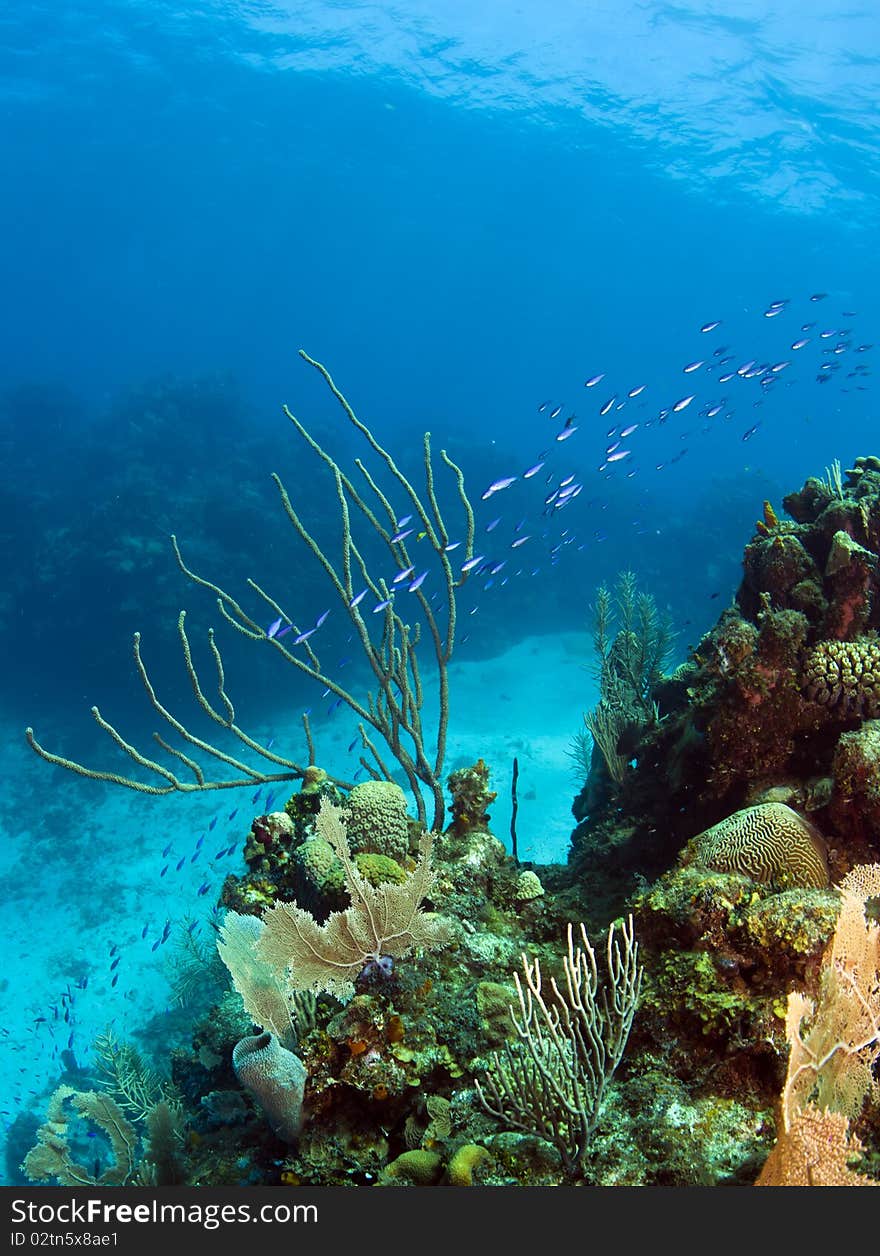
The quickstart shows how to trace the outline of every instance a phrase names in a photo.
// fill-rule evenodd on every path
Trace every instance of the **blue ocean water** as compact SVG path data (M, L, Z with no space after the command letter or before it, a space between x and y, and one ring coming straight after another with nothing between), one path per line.
M680 658L736 592L742 549L762 508L839 459L844 466L875 449L880 290L876 245L880 196L880 19L870 4L778 3L490 3L149 3L120 0L63 5L19 2L0 24L0 151L6 186L0 205L0 450L4 771L4 1024L3 1122L41 1110L68 1050L87 1062L93 1035L105 1025L148 1036L172 1014L158 937L194 917L204 933L221 879L239 855L214 856L248 831L251 790L156 799L75 778L36 759L23 742L29 724L47 749L111 771L122 767L88 713L93 703L148 754L156 721L131 662L132 633L139 632L157 691L181 717L190 692L174 628L181 607L207 669L204 629L217 626L240 724L299 755L299 713L310 708L322 761L343 773L357 724L312 685L221 623L212 594L184 581L167 541L174 532L195 570L245 599L250 577L281 600L304 630L331 608L319 632L335 676L363 674L337 599L285 520L270 473L278 472L319 542L331 547L339 529L332 479L294 433L283 402L350 468L363 445L301 347L325 365L356 411L416 482L425 430L462 465L476 511L477 568L462 596L448 768L484 755L495 773L503 837L511 755L521 757L521 837L531 858L564 860L575 782L564 751L591 699L589 610L597 585L628 567L675 620ZM451 519L459 505L447 476L437 490ZM2 1180L16 1180L17 1142ZM125 955L113 985L112 947Z

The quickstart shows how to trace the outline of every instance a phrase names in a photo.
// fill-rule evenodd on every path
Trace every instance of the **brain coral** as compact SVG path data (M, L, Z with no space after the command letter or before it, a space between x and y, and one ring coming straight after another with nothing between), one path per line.
M860 716L872 718L880 713L880 642L873 638L862 638L849 642L834 640L823 641L810 652L804 664L804 683L806 695L823 706L836 707L842 716Z
M345 806L345 818L348 841L352 851L364 851L385 855L400 862L409 852L409 837L406 798L400 787L395 782L370 780L357 785L350 791Z
M785 804L772 802L757 805L736 812L699 835L694 842L697 859L702 864L717 871L740 873L760 882L772 882L781 887L827 887L829 878L825 844L817 829L807 820Z

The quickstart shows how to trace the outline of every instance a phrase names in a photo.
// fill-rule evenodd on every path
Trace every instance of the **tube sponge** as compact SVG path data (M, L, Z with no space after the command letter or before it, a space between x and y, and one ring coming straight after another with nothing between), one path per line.
M233 1049L232 1062L238 1080L258 1102L276 1135L288 1144L297 1140L303 1121L303 1097L307 1073L302 1061L282 1045L274 1034L266 1032L241 1039Z

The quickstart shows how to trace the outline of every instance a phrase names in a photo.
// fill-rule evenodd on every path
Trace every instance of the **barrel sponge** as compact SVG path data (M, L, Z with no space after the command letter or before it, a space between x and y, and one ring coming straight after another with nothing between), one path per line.
M302 1127L304 1091L307 1073L302 1061L282 1045L274 1034L267 1032L241 1039L233 1049L232 1062L238 1080L258 1102L272 1128L279 1138L288 1143L295 1143Z
M397 861L405 859L409 851L409 833L405 794L395 782L380 780L370 780L356 785L349 794L345 806L346 830L350 848L353 852L362 851L385 855Z
M694 842L697 861L714 870L743 874L759 882L771 882L781 888L809 887L824 888L830 883L825 842L812 823L783 803L770 802L749 807L736 812L699 835Z
M873 718L880 714L880 641L872 637L864 637L851 641L827 640L819 643L807 656L804 666L803 677L806 696L819 704L835 708L844 718L855 716Z

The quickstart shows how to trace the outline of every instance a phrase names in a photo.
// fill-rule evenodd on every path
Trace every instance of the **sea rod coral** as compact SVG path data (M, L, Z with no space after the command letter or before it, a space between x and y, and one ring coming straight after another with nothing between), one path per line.
M283 410L299 435L330 474L341 523L340 552L334 558L321 547L298 512L280 476L273 474L284 514L303 545L326 574L372 674L372 690L363 697L346 688L321 661L313 629L302 630L285 607L290 590L273 595L249 578L248 587L272 622L267 629L229 591L192 571L186 564L176 537L171 537L175 557L186 578L214 593L221 617L247 640L268 645L293 667L331 692L358 716L363 768L375 781L392 779L386 751L402 770L414 797L420 821L428 819L421 786L426 787L433 803L433 829L441 829L444 812L442 781L449 716L449 666L456 638L456 592L467 577L466 563L473 557L475 519L460 467L441 449L440 459L452 473L462 518L455 532L462 537L465 574L453 567L449 554L450 534L436 494L430 432L423 437L425 487L421 495L365 423L358 419L326 368L301 350L299 355L321 374L352 426L384 467L421 533L439 571L442 596L435 604L422 588L422 575L407 586L407 612L397 606L398 582L377 574L366 560L367 542L378 536L398 573L415 570L407 539L411 531L399 528L400 511L361 458L354 462L367 487L363 491L286 405ZM316 759L308 716L302 716L309 763L288 759L240 728L227 690L222 656L212 628L207 633L220 703L211 703L204 691L186 631L186 611L180 611L177 628L187 675L199 710L261 761L259 768L195 734L164 705L155 690L141 652L140 632L133 636L135 666L153 710L189 749L190 754L154 732L159 747L191 773L193 780L182 779L172 768L142 753L94 706L91 715L116 746L142 769L160 779L159 785L111 771L92 769L46 750L29 727L25 736L34 751L49 762L81 775L150 794L202 791L301 779ZM432 735L423 719L424 696L419 647L426 633L438 679L437 720ZM228 775L211 780L192 751L220 766Z

